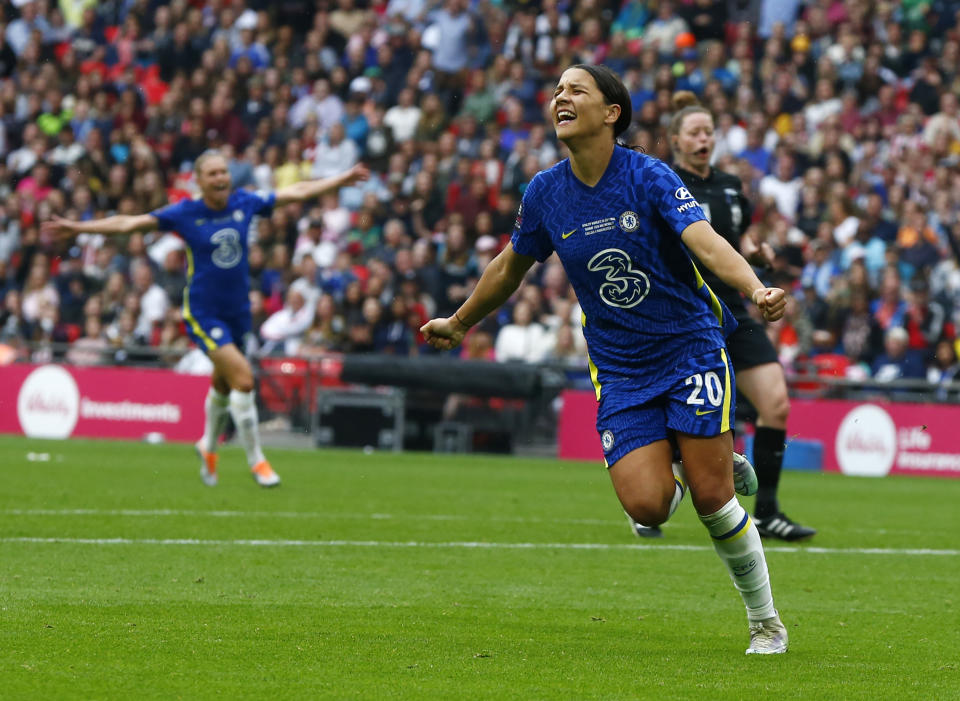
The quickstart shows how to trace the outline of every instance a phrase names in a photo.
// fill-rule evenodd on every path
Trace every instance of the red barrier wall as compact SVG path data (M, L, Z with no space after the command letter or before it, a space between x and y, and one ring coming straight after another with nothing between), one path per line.
M602 464L604 459L599 436L596 430L597 400L594 392L581 390L565 390L562 394L562 409L558 424L558 455L561 459L580 460L593 460Z
M51 365L9 365L0 368L0 433L18 433L33 437L52 438L85 437L142 439L149 434L161 434L165 440L195 441L203 431L203 405L209 382L207 377L182 374L160 369L110 368L88 368Z
M791 403L788 431L788 442L793 439L813 440L823 444L824 469L859 476L883 476L889 474L903 474L960 477L960 406L953 405L794 399ZM594 393L587 391L565 391L563 395L563 409L559 421L558 456L565 459L602 461L603 457L595 426L597 404Z

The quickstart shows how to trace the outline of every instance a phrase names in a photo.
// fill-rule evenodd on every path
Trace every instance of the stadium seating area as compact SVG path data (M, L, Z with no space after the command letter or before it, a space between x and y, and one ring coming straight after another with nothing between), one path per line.
M692 89L717 117L716 166L739 175L755 207L752 232L775 247L777 259L764 278L794 292L787 318L768 329L788 369L814 359L830 372L882 380L915 377L937 382L954 378L960 322L960 2L953 0L675 0L444 0L215 0L211 2L3 0L0 8L0 358L50 359L64 343L70 363L133 362L151 357L174 365L188 344L178 310L185 278L182 245L170 233L122 238L82 235L75 241L43 240L38 225L53 213L79 219L149 211L193 194L192 161L210 146L225 151L236 186L269 189L335 173L362 159L375 172L369 182L306 206L286 206L258 223L250 243L252 302L259 347L265 354L312 357L328 352L427 353L417 329L431 315L452 313L510 234L519 199L532 176L565 156L543 113L561 69L576 62L604 62L622 75L635 101L630 143L669 161L665 129L674 90ZM470 357L584 364L577 306L559 262L537 266L515 300L472 332L463 352Z

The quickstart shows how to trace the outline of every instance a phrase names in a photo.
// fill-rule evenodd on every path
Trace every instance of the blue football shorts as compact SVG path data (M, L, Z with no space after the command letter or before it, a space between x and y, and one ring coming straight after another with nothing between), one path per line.
M600 437L606 463L610 467L622 457L633 450L669 437L671 431L705 437L716 436L732 429L735 412L735 380L726 349L715 349L695 357L683 359L679 362L665 391L648 401L638 404L631 401L631 386L626 383L604 388L597 419L597 430Z
M184 318L185 324L189 337L206 353L233 342L243 352L243 344L245 336L251 332L251 319L249 314L226 317L222 315L218 317L194 312L188 313L184 312Z

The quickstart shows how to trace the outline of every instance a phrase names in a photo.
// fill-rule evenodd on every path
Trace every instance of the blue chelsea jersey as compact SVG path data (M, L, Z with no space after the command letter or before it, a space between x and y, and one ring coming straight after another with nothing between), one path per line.
M186 313L208 315L217 317L234 316L249 313L248 229L254 215L269 215L275 203L275 193L253 193L243 190L235 190L228 198L227 206L221 210L210 209L202 200L187 200L150 212L158 221L160 230L176 232L185 242L188 263L187 286L184 295L184 309Z
M574 176L568 159L535 176L525 191L512 236L515 252L544 261L555 250L580 301L589 354L601 384L607 381L666 378L679 360L725 346L725 338L736 326L736 321L703 281L679 235L689 225L706 217L678 176L660 160L617 146L602 179L591 188Z

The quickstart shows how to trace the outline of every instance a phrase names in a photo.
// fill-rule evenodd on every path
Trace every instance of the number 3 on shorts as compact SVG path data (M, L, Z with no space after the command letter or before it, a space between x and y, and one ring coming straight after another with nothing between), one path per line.
M693 385L693 387L686 401L687 405L703 406L705 402L704 398L700 396L702 391L706 389L707 399L712 406L716 407L720 407L723 401L723 384L717 373L711 371L710 371L689 376L684 383L687 386Z

